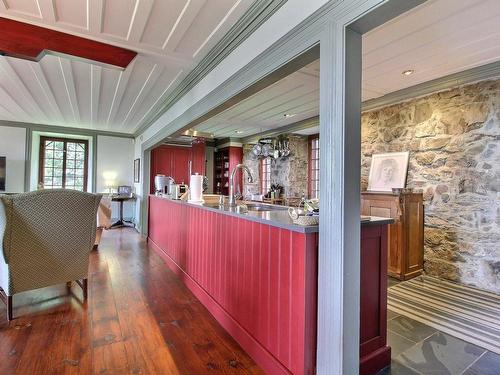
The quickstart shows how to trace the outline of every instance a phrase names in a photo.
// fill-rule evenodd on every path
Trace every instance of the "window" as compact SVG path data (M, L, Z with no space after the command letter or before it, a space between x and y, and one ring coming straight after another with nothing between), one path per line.
M88 165L88 141L84 140L44 137L40 137L40 144L39 173L39 184L46 189L62 188L86 191L87 187Z
M309 198L319 198L319 139L318 135L310 136L309 143Z
M270 191L271 187L271 157L267 157L261 160L261 192L262 194L266 194Z

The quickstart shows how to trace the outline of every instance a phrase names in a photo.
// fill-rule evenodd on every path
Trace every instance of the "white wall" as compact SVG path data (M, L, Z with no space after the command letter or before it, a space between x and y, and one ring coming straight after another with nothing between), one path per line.
M22 128L12 127L0 126L0 156L6 156L6 188L5 192L12 192L16 193L24 191L25 163L26 135L26 129Z
M97 136L97 161L96 168L97 172L96 181L96 192L108 192L107 182L112 176L113 187L114 191L118 185L126 185L134 187L133 172L134 148L134 140L129 138L125 138L106 136ZM134 218L134 202L124 202L124 218L129 219ZM112 211L113 218L116 219L119 215L119 208L118 203L113 202Z
M108 192L105 179L105 173L110 172L116 174L113 190L119 185L128 185L134 187L133 174L134 146L134 139L108 136L97 136L96 186L92 187L93 165L93 148L92 137L79 135L33 131L31 144L30 183L29 190L36 190L38 183L38 171L40 135L55 136L71 138L85 139L89 141L89 173L88 190L98 192ZM6 156L6 192L24 192L26 137L26 128L0 126L0 156ZM133 202L127 202L124 206L124 218L133 219L135 215ZM115 220L119 215L119 206L114 201L112 209L112 215Z

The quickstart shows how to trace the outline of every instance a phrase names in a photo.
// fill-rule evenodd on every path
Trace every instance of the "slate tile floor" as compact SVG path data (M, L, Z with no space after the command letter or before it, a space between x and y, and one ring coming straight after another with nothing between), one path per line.
M491 352L437 330L433 328L389 310L388 315L388 342L392 349L392 367L382 371L377 375L500 375L500 355Z

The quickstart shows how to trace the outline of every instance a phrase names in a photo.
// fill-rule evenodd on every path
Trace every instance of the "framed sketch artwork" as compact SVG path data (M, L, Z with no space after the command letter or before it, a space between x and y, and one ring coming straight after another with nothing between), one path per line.
M134 183L139 183L140 181L140 159L138 158L134 160Z
M374 154L373 153L368 181L368 191L392 191L393 188L405 188L407 173L409 156L409 152L396 152L394 153Z

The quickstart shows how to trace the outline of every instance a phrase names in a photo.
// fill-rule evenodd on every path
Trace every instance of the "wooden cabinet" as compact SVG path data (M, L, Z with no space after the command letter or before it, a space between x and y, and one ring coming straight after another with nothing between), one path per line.
M232 170L236 165L242 163L243 153L242 148L230 146L230 147L221 148L215 152L214 159L214 192L218 194L229 195L229 177ZM241 171L238 171L235 176L235 192L239 192L243 193L242 188L242 175Z
M361 225L360 270L360 375L369 375L376 374L382 369L390 365L391 361L391 349L387 344L387 278L386 274L387 264L387 241L388 225L372 225Z
M399 194L374 192L363 192L361 199L361 214L366 215L384 217L389 217L395 220L395 223L390 225L388 237L389 241L388 250L388 274L400 280L407 280L421 274L423 270L423 238L424 224L423 201L422 193L403 193Z

